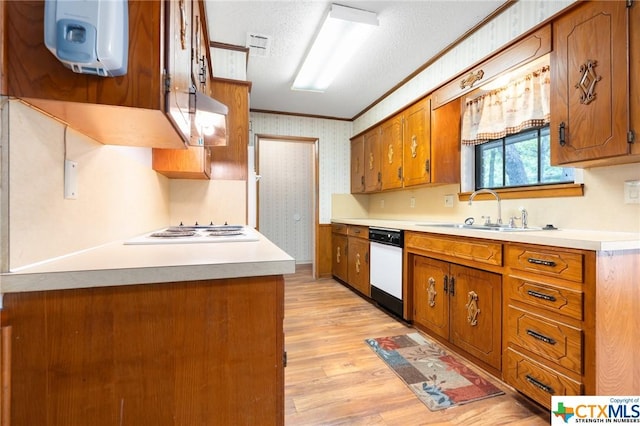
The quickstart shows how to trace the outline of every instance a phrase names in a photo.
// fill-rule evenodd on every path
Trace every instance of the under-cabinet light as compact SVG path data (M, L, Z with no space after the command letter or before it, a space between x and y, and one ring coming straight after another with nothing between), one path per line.
M358 9L332 4L329 12L292 86L293 90L315 91L322 92L327 89L338 73L346 63L360 47L378 24L376 13Z

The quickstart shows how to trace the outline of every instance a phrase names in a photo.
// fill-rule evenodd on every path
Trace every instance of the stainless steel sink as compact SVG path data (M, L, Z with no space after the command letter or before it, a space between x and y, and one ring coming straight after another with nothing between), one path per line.
M418 223L417 226L439 227L448 228L468 229L473 230L491 231L498 232L519 232L536 231L540 231L543 229L539 227L529 227L525 228L511 227L503 225L482 225L458 223Z

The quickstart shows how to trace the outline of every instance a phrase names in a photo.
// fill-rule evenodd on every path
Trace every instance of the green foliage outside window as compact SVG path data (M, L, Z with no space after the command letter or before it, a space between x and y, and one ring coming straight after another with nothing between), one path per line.
M573 168L555 167L550 165L550 146L549 125L540 128L530 129L476 146L476 189L485 188L500 188L562 183L574 183Z

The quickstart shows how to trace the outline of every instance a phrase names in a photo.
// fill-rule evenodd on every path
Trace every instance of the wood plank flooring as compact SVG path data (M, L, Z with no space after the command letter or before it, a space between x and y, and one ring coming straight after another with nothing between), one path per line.
M390 370L364 342L366 338L402 334L416 330L393 318L333 279L313 280L310 267L298 266L297 273L285 276L285 346L289 362L285 370L285 425L403 425L550 425L549 412L516 392L498 380L492 379L497 386L505 391L505 395L461 406L434 412L430 411L396 375Z

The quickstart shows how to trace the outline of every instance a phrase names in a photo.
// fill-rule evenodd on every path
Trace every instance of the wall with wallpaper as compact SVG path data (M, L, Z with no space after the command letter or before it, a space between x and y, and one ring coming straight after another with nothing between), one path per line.
M330 223L331 217L331 193L348 193L350 189L350 144L349 140L352 134L352 126L351 122L335 120L252 112L250 116L252 133L250 139L252 145L256 135L281 136L296 136L314 138L318 138L319 176L319 223ZM294 157L289 160L294 162L298 160Z
M516 2L511 6L457 45L428 67L396 90L360 117L354 121L354 133L359 133L432 91L469 66L480 61L524 34L539 24L565 8L575 2L575 0L565 0L551 1L532 0Z

